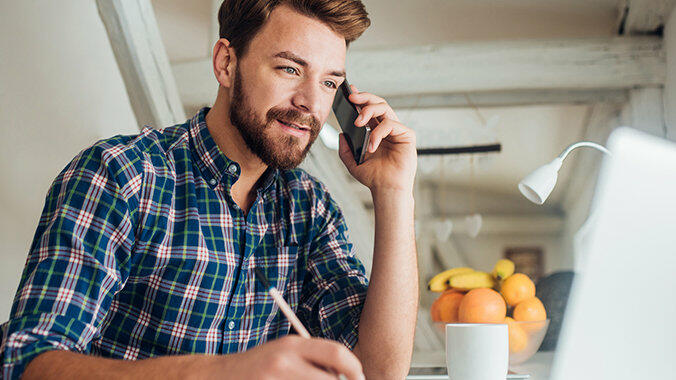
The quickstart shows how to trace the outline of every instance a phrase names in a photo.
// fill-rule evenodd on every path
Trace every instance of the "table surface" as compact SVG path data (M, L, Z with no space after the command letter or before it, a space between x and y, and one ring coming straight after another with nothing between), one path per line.
M510 371L520 374L530 374L530 380L549 380L554 352L538 352L526 362L519 365L510 366ZM411 367L446 367L445 354L443 351L433 351L431 352L414 352L413 354Z

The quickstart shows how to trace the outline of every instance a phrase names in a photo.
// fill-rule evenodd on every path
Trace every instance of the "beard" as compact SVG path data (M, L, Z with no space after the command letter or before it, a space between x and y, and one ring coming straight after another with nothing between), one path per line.
M242 77L237 66L234 80L233 95L229 111L231 123L238 129L247 147L269 167L281 169L289 169L297 167L306 156L319 133L321 125L315 117L302 113L294 108L284 109L276 107L271 109L266 113L265 120L261 120L256 116L242 83ZM274 124L277 119L281 120L287 123L294 123L304 125L310 128L308 143L302 147L302 138L286 134L279 139L271 135L273 128L278 128Z

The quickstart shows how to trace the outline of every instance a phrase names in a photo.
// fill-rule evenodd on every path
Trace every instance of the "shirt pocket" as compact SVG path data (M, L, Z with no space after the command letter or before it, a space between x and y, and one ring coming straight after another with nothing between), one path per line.
M273 300L264 284L257 279L253 272L255 268L259 268L265 276L269 283L280 292L285 300L295 312L297 308L302 284L298 284L298 255L299 249L298 245L280 246L274 245L272 249L268 248L263 248L260 255L255 255L249 270L249 278L254 281L255 298L261 301L263 308L258 324L263 324L269 338L281 336L288 334L288 322L278 306Z
M298 246L293 245L291 246L274 246L273 249L267 248L262 250L266 251L261 255L255 255L249 270L252 271L256 268L259 268L265 276L269 283L280 291L280 293L285 294L290 282L297 276L297 264ZM267 288L254 276L251 277L256 280L255 291L267 293Z

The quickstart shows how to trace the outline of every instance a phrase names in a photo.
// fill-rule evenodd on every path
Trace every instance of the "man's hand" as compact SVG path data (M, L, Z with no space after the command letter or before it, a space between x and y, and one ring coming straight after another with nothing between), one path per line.
M408 192L412 191L417 162L415 132L400 123L398 117L384 99L372 94L364 92L358 92L355 86L351 85L352 93L348 99L361 107L360 115L355 122L355 126L362 127L368 124L372 128L368 150L364 161L361 165L357 165L345 139L341 133L339 155L351 174L360 182L366 186L373 192L380 190L403 190Z
M227 373L221 373L225 377L235 379L291 379L336 380L339 373L343 375L350 380L364 380L362 365L355 355L343 345L337 342L325 339L315 338L308 339L293 335L289 335L284 337L271 341L248 351L228 356Z
M127 379L147 379L151 378L178 379L302 379L335 380L339 374L345 375L349 380L364 380L363 370L360 362L353 353L340 343L330 340L317 338L307 339L296 336L285 336L242 353L223 355L197 354L179 355L170 355L135 361L104 358L75 352L60 350L51 350L39 355L29 362L22 378L29 379L70 379L74 378Z

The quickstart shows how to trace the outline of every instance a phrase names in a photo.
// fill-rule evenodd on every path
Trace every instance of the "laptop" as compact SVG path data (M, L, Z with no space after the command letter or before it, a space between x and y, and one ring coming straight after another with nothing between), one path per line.
M554 359L550 379L555 380L584 379L676 379L676 249L676 144L632 129L623 127L613 132L607 144L614 156L604 159L591 211L595 221L582 249L583 262L573 284Z
M408 375L406 376L406 380L448 380L449 378L446 367L431 367L427 368L421 367L416 368L412 368ZM506 380L525 380L530 379L530 375L526 374L509 374L506 376Z

